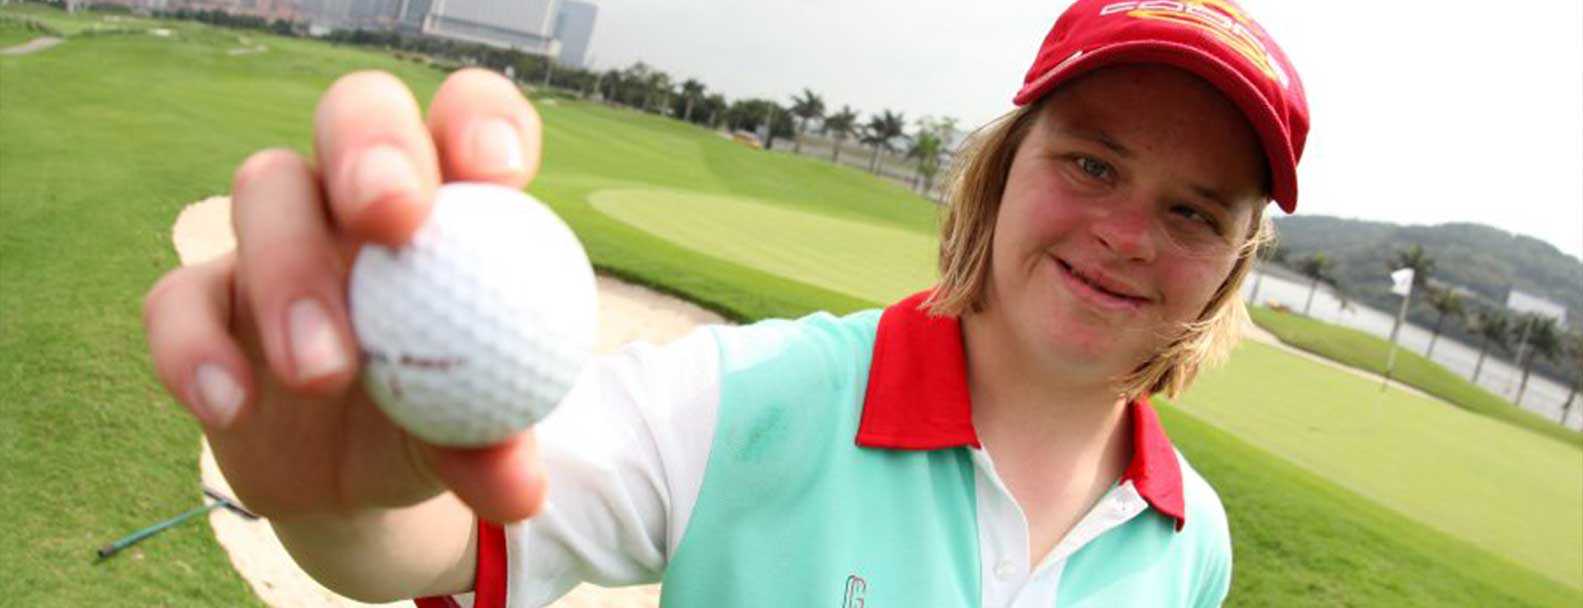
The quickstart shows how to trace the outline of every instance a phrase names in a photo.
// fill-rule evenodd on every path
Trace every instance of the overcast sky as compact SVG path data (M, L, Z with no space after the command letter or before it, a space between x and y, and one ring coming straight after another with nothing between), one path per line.
M1308 94L1313 126L1300 168L1300 212L1404 223L1478 222L1546 240L1572 256L1583 258L1583 2L1550 0L1519 3L1451 3L1339 1L1242 0L1242 6L1273 35L1297 67ZM967 2L956 0L590 0L601 6L590 53L598 68L623 67L641 59L670 73L677 81L693 76L730 98L769 97L783 102L806 86L823 96L829 109L850 105L865 115L885 108L904 112L909 120L925 115L958 116L963 126L976 126L1006 111L1041 40L1067 2L1022 0Z

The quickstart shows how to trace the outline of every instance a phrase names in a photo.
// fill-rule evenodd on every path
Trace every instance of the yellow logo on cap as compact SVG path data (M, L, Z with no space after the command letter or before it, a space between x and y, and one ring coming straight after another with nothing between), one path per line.
M1259 27L1235 6L1223 0L1178 1L1152 0L1148 1L1116 2L1105 6L1100 10L1100 16L1123 13L1130 17L1161 20L1196 27L1209 33L1246 58L1268 76L1285 88L1289 86L1289 78L1251 28Z

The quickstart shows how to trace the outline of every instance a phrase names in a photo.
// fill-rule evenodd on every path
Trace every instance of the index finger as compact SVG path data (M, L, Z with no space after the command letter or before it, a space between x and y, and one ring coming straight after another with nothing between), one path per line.
M356 240L368 240L394 246L404 243L424 221L440 179L434 145L423 122L419 106L405 84L386 72L364 71L342 76L325 94L315 113L315 150L335 226Z
M540 155L541 125L539 116L514 83L500 74L476 68L457 71L447 78L435 95L429 109L429 128L439 151L440 164L445 181L469 181L493 183L519 189L525 186L537 171Z

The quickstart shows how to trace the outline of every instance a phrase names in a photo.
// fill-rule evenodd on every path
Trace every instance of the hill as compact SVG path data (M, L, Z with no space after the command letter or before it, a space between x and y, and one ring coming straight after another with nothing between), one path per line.
M1511 289L1515 289L1556 302L1567 309L1567 324L1574 332L1583 327L1583 262L1540 240L1480 224L1403 225L1326 216L1302 215L1275 219L1286 264L1295 266L1296 261L1319 250L1334 260L1334 274L1350 298L1379 310L1394 311L1401 301L1390 294L1389 263L1397 251L1419 244L1435 263L1431 277L1434 284L1460 287L1474 295L1472 305L1502 309ZM1432 328L1438 313L1421 297L1415 297L1409 316L1414 323ZM1466 343L1479 343L1461 324L1448 319L1443 331ZM1536 369L1562 380L1571 378L1560 367L1542 361Z

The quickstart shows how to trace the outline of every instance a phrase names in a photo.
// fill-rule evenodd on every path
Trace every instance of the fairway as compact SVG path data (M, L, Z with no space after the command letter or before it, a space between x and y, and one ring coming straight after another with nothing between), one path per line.
M99 17L11 5L0 13L39 15L68 34L67 42L35 55L0 58L0 395L0 549L8 566L2 597L26 605L257 605L205 526L178 527L103 565L89 561L97 545L198 504L198 428L154 381L140 324L141 298L158 276L176 265L169 228L183 204L228 191L234 169L250 152L270 146L311 152L311 121L317 97L340 74L369 67L393 72L426 104L444 73L368 50L176 22L149 22L175 31L169 39L138 33L77 36ZM1376 386L1258 345L1248 345L1165 413L1178 444L1222 494L1232 521L1237 559L1232 605L1577 605L1583 604L1583 465L1577 450L1487 417L1395 394L1375 404ZM680 121L559 97L536 96L544 128L542 167L530 190L572 225L600 270L686 297L741 321L879 306L931 283L938 207L900 186L824 160L750 149ZM244 35L268 53L229 56Z
M816 213L783 208L750 199L674 191L627 189L598 191L589 198L593 208L634 227L701 254L734 261L789 278L875 302L895 301L932 285L936 277L932 266L937 246L934 239L915 232L854 220L843 220Z
M1210 372L1177 401L1183 410L1337 483L1447 533L1460 537L1575 588L1583 588L1583 459L1573 447L1493 419L1399 391L1381 393L1376 382L1314 364L1264 344L1244 342L1224 369Z

